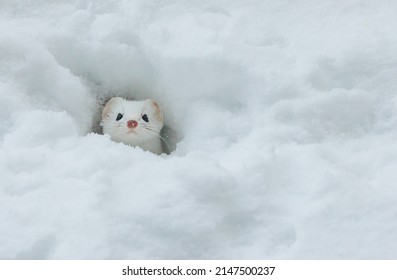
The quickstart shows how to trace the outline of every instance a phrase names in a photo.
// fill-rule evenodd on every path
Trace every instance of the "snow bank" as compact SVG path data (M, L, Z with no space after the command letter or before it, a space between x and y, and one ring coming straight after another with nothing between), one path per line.
M275 258L279 259L322 258L343 259L396 258L397 206L396 202L397 134L397 33L396 3L389 1L211 1L49 1L0 1L0 176L0 258L67 259L110 259ZM167 125L177 131L181 140L172 155L158 156L114 142L104 135L97 134L99 101L114 95L138 99L152 97L162 105Z

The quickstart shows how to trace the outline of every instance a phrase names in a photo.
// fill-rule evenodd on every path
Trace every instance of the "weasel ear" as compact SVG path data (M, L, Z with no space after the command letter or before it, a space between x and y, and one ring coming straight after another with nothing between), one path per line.
M159 104L154 100L150 99L148 99L144 101L148 106L152 108L153 112L153 113L155 117L159 122L163 122L163 115L160 108Z
M110 113L111 112L113 107L115 104L123 101L123 99L119 97L114 97L110 99L105 106L102 111L102 119L108 118Z

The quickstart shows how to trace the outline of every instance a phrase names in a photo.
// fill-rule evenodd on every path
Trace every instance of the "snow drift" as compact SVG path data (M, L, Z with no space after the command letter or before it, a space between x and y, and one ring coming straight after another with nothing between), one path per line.
M221 1L65 1L2 1L0 7L0 258L47 259L193 259L197 258L302 259L397 258L397 202L397 159L397 32L396 1ZM106 136L98 134L98 113L102 99L115 95L135 99L152 98L158 100L163 108L166 124L177 132L180 139L175 151L168 155L159 156L112 141Z

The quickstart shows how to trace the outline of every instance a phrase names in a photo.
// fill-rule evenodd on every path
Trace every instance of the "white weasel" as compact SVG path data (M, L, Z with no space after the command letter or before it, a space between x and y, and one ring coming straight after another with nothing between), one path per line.
M145 150L157 154L163 153L161 143L160 132L164 124L163 121L163 115L157 102L149 99L141 101L129 101L115 96L108 101L102 112L102 124L104 134L108 134L113 141L120 142L133 146L138 146Z

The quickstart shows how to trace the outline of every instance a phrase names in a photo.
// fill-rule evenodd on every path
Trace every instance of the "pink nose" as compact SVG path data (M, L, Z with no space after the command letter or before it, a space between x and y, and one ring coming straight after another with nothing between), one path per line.
M138 126L138 122L134 120L130 120L127 122L127 126L130 128L136 128Z

